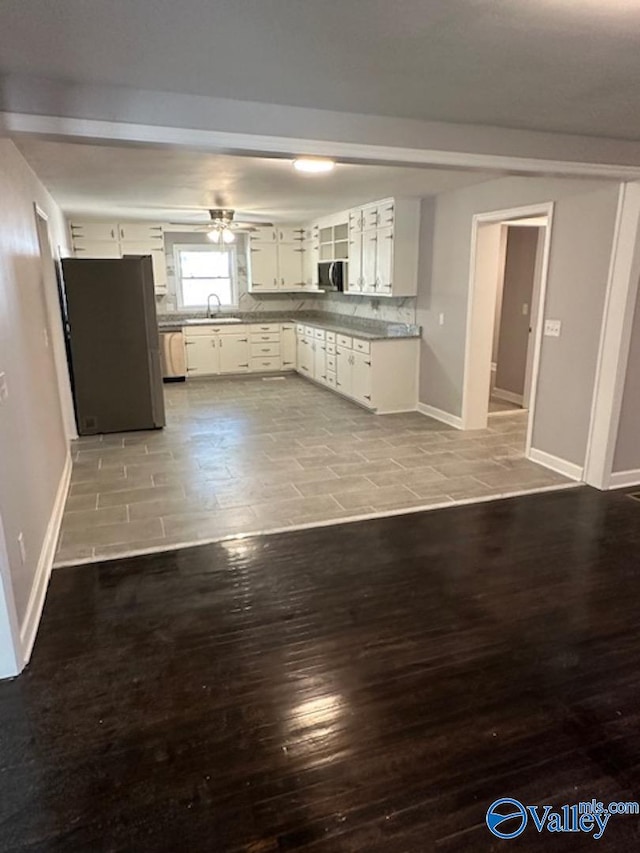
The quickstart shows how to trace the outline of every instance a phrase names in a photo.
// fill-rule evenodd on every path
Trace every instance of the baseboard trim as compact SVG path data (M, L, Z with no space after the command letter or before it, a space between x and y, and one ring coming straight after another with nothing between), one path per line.
M529 454L529 458L533 461L576 481L582 481L584 476L584 468L578 465L543 451L531 448Z
M523 396L512 392L494 387L491 391L491 395L498 399L513 403L522 407L524 399Z
M608 488L613 489L631 486L640 485L640 469L635 469L624 471L611 473L609 480Z
M40 554L24 620L20 630L20 639L24 668L29 662L35 641L41 617L54 559L63 514L71 479L72 463L71 454L68 453Z
M416 408L419 413L435 419L461 430L463 429L462 418L445 411L429 405L419 402Z

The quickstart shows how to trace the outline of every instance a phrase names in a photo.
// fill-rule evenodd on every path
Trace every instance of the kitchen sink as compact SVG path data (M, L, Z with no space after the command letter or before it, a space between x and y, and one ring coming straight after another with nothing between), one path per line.
M243 323L242 318L232 317L225 317L202 318L194 319L187 319L182 322L186 325L210 325L233 324Z

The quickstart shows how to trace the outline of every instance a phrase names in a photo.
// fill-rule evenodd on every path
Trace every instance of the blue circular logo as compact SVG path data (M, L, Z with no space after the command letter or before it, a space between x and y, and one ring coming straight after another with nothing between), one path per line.
M511 839L519 836L526 828L528 817L525 807L517 800L510 798L502 798L493 802L487 811L486 822L489 829L496 837L503 839ZM499 828L504 825L510 826L509 831Z

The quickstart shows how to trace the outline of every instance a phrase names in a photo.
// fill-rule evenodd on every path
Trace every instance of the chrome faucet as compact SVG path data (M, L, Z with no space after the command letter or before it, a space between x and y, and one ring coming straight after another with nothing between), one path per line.
M218 301L218 310L216 314L220 312L222 308L221 301L219 297L216 293L209 293L207 301L207 317L212 319L215 315L211 311L211 299L214 298Z

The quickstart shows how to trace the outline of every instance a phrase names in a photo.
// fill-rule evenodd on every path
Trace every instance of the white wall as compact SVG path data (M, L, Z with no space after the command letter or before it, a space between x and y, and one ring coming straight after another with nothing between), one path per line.
M638 298L635 309L626 374L623 393L617 439L612 470L616 473L640 470L640 298Z
M418 297L417 321L423 328L419 401L457 416L461 415L466 332L472 217L476 214L553 201L555 205L545 316L564 321L561 338L543 338L533 447L579 465L584 464L603 311L618 199L618 184L580 180L505 178L437 196L432 210L430 202L423 204L423 214L432 220L432 234L423 222L420 291ZM439 326L439 313L445 314L445 324Z
M30 169L11 141L0 138L0 333L0 372L5 372L9 394L0 407L0 515L4 530L9 578L4 577L5 589L13 596L19 629L24 633L27 616L38 616L34 611L37 581L42 582L43 556L47 535L68 457L68 446L61 406L53 347L60 341L61 325L59 317L51 317L48 308L57 303L57 294L44 290L55 286L53 277L43 277L34 207L35 202L48 215L52 243L67 252L67 239L64 219L58 207ZM22 561L18 539L23 534L26 560Z

